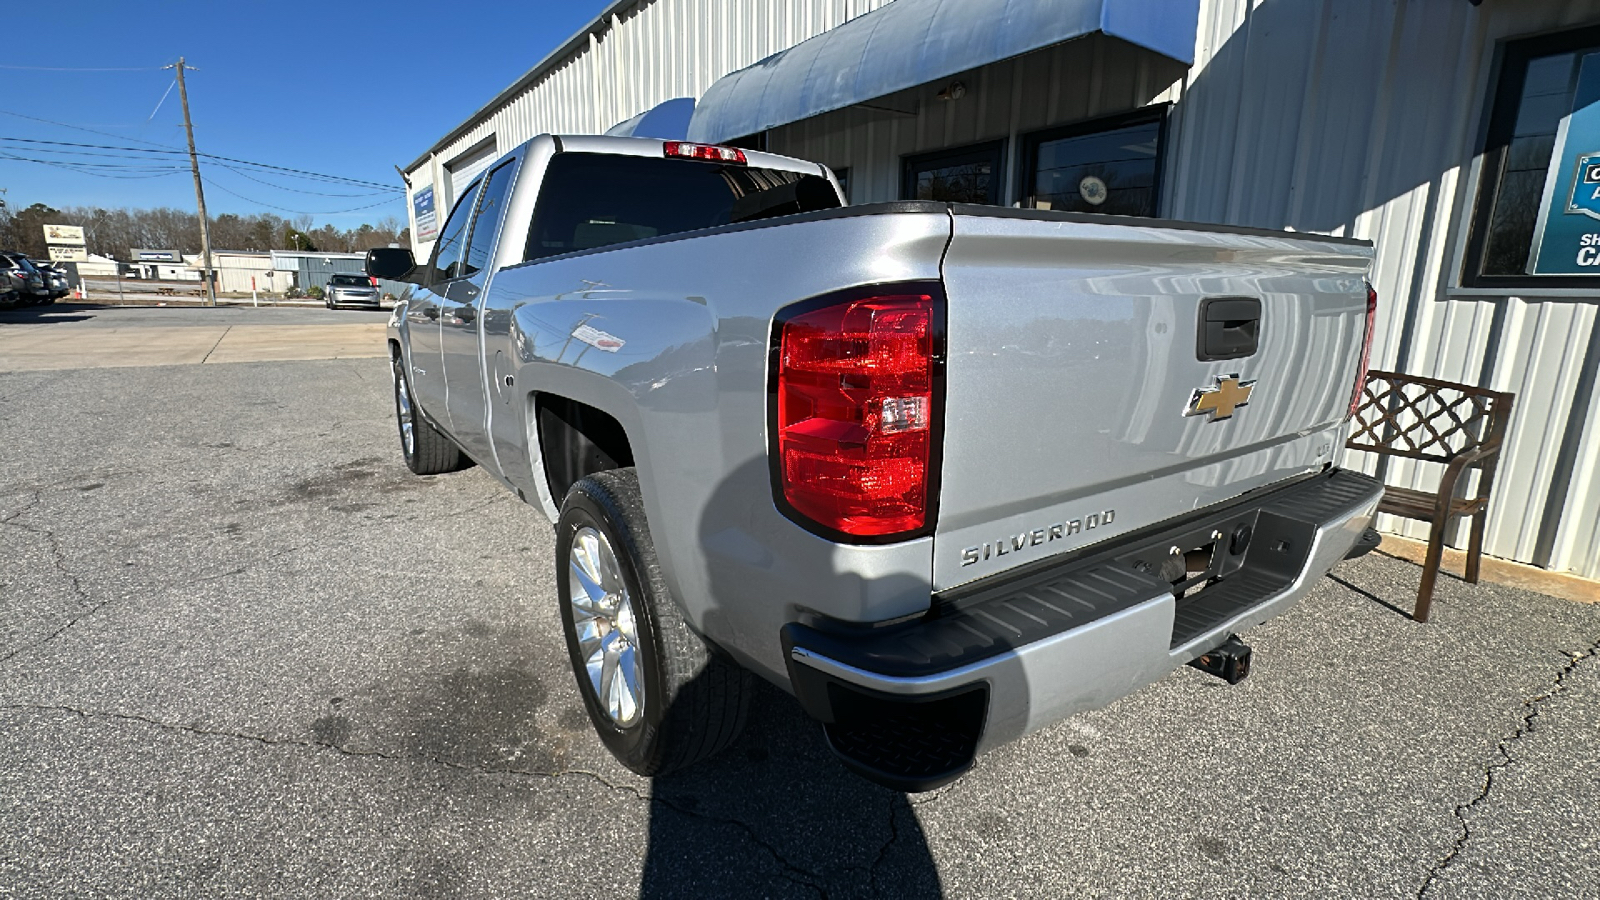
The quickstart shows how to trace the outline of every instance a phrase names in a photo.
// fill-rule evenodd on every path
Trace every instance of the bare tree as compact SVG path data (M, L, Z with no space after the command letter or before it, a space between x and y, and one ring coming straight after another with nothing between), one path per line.
M199 225L190 211L169 208L135 209L72 206L58 211L42 203L23 210L0 209L0 249L14 249L41 257L45 252L41 224L70 224L84 226L87 248L91 253L126 260L136 248L169 249L189 254L199 251ZM403 220L388 215L374 224L366 223L344 231L330 224L316 226L313 215L299 215L292 220L267 212L245 215L226 213L211 218L212 243L219 250L261 251L287 249L357 252L409 241Z

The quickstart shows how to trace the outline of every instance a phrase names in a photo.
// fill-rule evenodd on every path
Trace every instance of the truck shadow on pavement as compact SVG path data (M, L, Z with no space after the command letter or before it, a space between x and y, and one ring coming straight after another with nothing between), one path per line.
M828 749L819 728L789 695L757 678L746 729L732 747L704 763L654 780L647 853L640 888L641 898L761 896L768 897L942 897L941 884L922 829L906 795L868 782L845 770Z
M874 784L846 770L827 745L820 727L790 694L755 675L745 730L729 749L688 769L654 778L647 853L640 888L641 897L940 897L942 887L924 834L906 794ZM711 493L697 523L700 547L749 547L745 525L770 511L771 481L765 458L749 461L727 474ZM710 606L702 612L709 623L729 614L716 603L776 603L773 579L798 571L826 572L834 562L826 552L814 559L788 559L788 568L728 565L725 557L709 560ZM773 618L771 639L777 642L777 619Z

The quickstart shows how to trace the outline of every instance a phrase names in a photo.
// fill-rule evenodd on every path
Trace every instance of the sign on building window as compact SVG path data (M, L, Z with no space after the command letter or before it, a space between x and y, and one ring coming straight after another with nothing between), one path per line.
M1539 208L1538 227L1528 273L1538 275L1600 274L1600 53L1591 53L1582 58L1569 111L1561 118Z

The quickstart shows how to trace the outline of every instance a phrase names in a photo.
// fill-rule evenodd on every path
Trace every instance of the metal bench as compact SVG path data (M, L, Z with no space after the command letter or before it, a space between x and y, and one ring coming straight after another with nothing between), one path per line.
M1428 546L1413 616L1417 622L1427 622L1447 527L1457 517L1471 518L1471 531L1464 576L1468 583L1477 583L1487 511L1497 467L1515 395L1442 380L1383 371L1369 371L1347 447L1389 457L1399 457L1445 464L1436 493L1387 485L1378 511L1431 523ZM1466 496L1464 475L1474 469L1480 473L1473 496ZM1378 476L1382 481L1388 460L1380 460Z

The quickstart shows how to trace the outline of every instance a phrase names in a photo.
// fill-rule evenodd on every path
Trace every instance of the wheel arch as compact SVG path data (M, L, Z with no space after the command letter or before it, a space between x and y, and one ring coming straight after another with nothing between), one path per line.
M529 396L531 431L530 440L536 443L541 465L536 477L542 478L557 508L571 487L583 478L601 471L636 466L634 444L624 423L606 410L562 394L537 390Z

